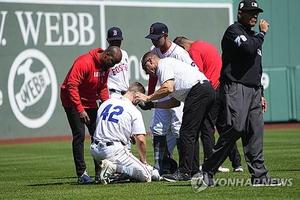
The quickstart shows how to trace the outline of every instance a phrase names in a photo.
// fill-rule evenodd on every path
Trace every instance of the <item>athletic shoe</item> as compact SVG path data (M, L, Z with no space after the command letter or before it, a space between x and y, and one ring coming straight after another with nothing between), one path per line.
M189 174L183 173L177 170L175 173L171 174L166 174L162 176L163 178L163 180L165 180L169 182L183 181L187 181L191 180L191 176Z
M151 180L154 181L158 181L162 180L162 178L159 173L157 169L153 168L152 167L151 174Z
M270 178L264 178L262 179L253 179L251 180L252 184L252 186L256 187L271 186L282 186L282 182L278 179Z
M94 182L94 181L87 173L87 171L85 171L79 178L78 176L78 181L77 179L78 184L90 184Z
M98 168L96 172L95 173L95 182L96 184L100 183L100 173L101 167L99 170ZM99 164L99 166L100 166L100 165Z
M214 182L213 177L206 172L200 171L200 172L194 175L192 179L192 183L193 181L199 188L199 186L206 187L213 187L215 186Z
M242 167L243 166L238 166L240 167L233 168L233 172L243 172L244 171Z
M231 169L227 168L221 166L218 168L218 172L226 173L231 171L229 170Z
M97 184L101 182L100 179L100 171L96 173L95 174L95 183Z
M100 180L102 184L108 184L110 182L109 179L112 176L116 173L116 169L117 167L115 163L114 165L111 161L104 159L106 160L102 160L101 167L100 176Z

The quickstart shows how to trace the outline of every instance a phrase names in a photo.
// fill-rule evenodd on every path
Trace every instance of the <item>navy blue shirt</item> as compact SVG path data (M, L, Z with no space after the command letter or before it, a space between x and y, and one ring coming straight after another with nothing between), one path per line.
M264 39L265 32L256 33L249 28L247 28L240 23L236 22L229 26L224 34L221 45L222 47L222 63L221 76L220 78L221 82L237 82L243 84L247 86L261 86L262 67L261 63L262 51L262 46Z

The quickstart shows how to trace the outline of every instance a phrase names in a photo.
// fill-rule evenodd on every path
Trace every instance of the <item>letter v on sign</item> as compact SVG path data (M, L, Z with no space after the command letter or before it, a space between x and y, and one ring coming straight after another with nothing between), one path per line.
M3 34L5 22L6 19L7 11L1 11L0 14L0 20L1 18L0 23L0 45L1 45L5 46L6 44L6 40L7 39L3 38Z

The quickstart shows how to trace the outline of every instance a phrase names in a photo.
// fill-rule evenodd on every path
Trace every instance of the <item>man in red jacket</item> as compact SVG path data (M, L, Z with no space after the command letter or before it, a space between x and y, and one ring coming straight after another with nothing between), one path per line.
M69 124L71 128L73 137L72 146L74 162L75 162L76 171L78 178L78 183L83 184L92 183L93 179L88 176L84 159L84 151L85 125L86 125L92 138L95 130L97 110L97 105L96 101L104 101L109 98L107 85L108 73L109 73L108 69L114 66L115 64L120 62L122 55L120 48L115 46L111 46L104 50L99 48L93 49L89 52L78 57L73 64L61 86L61 100L67 116ZM97 176L99 170L99 166L95 161L95 171Z
M174 39L174 43L184 48L189 54L201 72L203 72L210 81L212 85L216 92L216 98L215 102L210 111L208 118L204 120L204 125L201 129L201 140L203 144L204 160L208 159L208 158L213 152L213 148L215 145L215 137L214 139L215 125L220 135L225 125L225 116L223 116L221 101L219 97L219 81L222 64L222 60L220 55L216 47L208 42L201 40L194 41L182 36ZM241 158L238 150L236 144L235 144L232 149L229 153L229 158L232 163L233 171L236 172L242 172L243 168L241 166ZM220 166L218 170L220 172L229 172L230 170L221 166Z

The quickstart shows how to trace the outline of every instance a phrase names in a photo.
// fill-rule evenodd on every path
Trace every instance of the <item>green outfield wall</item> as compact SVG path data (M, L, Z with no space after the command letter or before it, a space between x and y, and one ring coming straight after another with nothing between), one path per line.
M130 63L130 81L139 81L146 85L148 79L140 66L140 58L151 46L151 41L144 38L151 24L158 21L168 24L170 39L182 35L195 39L206 40L216 45L220 51L220 41L225 30L235 19L237 1L225 0L153 1L74 1L28 0L22 1L0 0L0 98L0 139L52 136L71 134L59 97L59 87L76 56L96 47L106 47L106 30L112 26L118 26L122 29L124 38L122 48L128 52ZM299 28L294 26L297 22L293 17L296 12L295 6L299 6L298 1L290 1L282 2L285 13L277 12L281 5L270 0L260 0L261 4L265 10L264 17L271 19L270 33L267 34L264 50L264 82L269 103L269 110L265 115L265 121L279 121L300 120L300 103L299 76L299 58ZM151 112L143 112L147 127L151 118Z
M145 84L148 78L140 68L140 59L143 54L150 49L151 42L144 38L148 31L149 27L153 22L160 21L168 24L171 38L181 34L193 38L202 38L211 42L218 46L224 29L232 22L231 13L231 3L226 2L220 3L201 3L193 2L189 3L151 2L139 2L89 1L28 1L24 2L12 1L0 1L0 48L1 70L0 89L1 93L0 117L1 121L0 132L0 138L34 137L69 134L70 130L59 97L59 87L76 56L87 51L92 47L106 47L106 30L112 26L119 26L123 30L124 38L123 48L128 51L130 62L130 81L138 80ZM150 112L144 112L147 126L151 116Z

